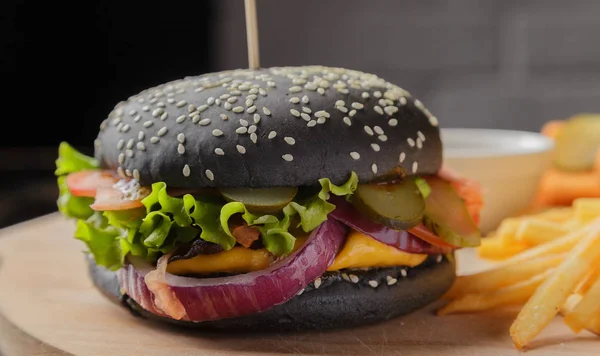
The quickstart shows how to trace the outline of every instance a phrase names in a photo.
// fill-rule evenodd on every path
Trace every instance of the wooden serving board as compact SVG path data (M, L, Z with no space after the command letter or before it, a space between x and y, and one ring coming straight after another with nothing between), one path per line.
M508 329L517 311L504 310L474 315L456 315L437 317L432 314L435 305L405 317L376 325L338 331L248 335L193 332L150 323L132 316L123 309L109 302L93 287L88 277L83 255L84 244L72 238L74 224L56 213L0 230L0 352L1 356L26 355L152 356L157 355L442 355L518 355L508 334ZM531 346L530 355L600 355L600 339L586 331L576 336L557 318ZM459 273L484 268L485 264L475 258L471 252L459 255Z

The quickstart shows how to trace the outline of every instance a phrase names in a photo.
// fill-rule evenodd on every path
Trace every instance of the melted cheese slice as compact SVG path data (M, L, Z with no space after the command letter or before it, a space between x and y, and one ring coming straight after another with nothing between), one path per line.
M353 230L349 235L345 244L327 271L334 271L349 268L362 268L402 266L413 267L422 263L428 256L423 254L410 254L384 244L364 234ZM205 274L222 272L233 273L244 273L263 269L269 266L271 260L271 256L266 249L254 250L237 246L230 250L210 255L199 255L190 259L172 261L167 268L167 272L177 275L196 274ZM294 251L304 244L306 237L297 239Z

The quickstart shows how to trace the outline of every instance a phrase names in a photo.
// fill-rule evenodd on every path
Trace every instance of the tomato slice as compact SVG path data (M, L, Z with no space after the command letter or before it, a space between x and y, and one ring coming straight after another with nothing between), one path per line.
M112 172L105 170L84 170L78 172L70 173L66 178L66 183L70 192L73 196L86 197L95 197L98 188L111 187L119 180Z
M460 248L459 247L448 243L434 233L426 227L424 225L420 224L408 230L411 233L423 240L435 246L454 249Z
M112 187L102 187L97 189L94 203L90 206L93 210L100 211L104 211L127 210L142 207L142 197L135 200L127 199L122 191Z

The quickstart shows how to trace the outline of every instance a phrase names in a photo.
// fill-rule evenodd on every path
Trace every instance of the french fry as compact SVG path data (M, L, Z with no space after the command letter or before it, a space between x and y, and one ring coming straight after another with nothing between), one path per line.
M580 294L585 294L591 287L594 282L597 278L600 278L600 266L591 269L588 273L586 277L580 282L575 291L575 293Z
M584 297L580 294L574 293L568 297L567 301L562 305L560 311L561 311L561 315L565 316L569 314L582 299ZM596 314L585 324L585 328L590 331L600 336L600 314Z
M584 224L589 222L596 218L600 217L600 198L579 198L574 200L573 205L575 212L577 218L580 223Z
M579 282L586 274L588 270L600 257L600 218L591 224L583 239L569 253L563 263L556 268L555 272L546 279L527 302L510 328L510 334L517 348L521 349L540 333L556 315L560 309ZM540 248L553 244L561 239L537 247ZM525 255L533 249L520 254Z
M521 223L522 219L514 217L512 218L507 218L502 221L498 227L496 231L496 236L500 236L507 244L515 240L515 235Z
M494 290L478 293L467 294L459 297L451 301L446 305L437 311L437 315L440 316L456 313L475 312L487 310L502 306L524 304L534 294L536 290L553 271L553 269L549 269L542 273L531 278L506 287Z
M517 254L529 248L529 246L522 242L514 241L507 242L500 236L489 237L483 238L481 244L477 249L478 255L483 258L493 260L504 260Z
M521 241L533 246L549 242L568 233L569 229L559 223L533 218L522 220L515 234L515 238L517 241Z
M532 216L533 217L542 220L553 222L561 223L571 219L575 216L574 211L572 207L555 207L544 211L543 211Z
M585 328L590 331L600 336L600 314L596 314L586 325Z
M467 294L489 292L525 281L559 265L564 259L564 255L550 255L534 259L529 260L519 264L511 265L507 267L493 268L489 270L471 275L459 276L449 291L444 295L444 299L453 299Z
M584 329L593 319L595 314L600 314L600 277L597 277L589 289L583 296L581 300L575 306L565 317L565 322L573 331L577 333Z

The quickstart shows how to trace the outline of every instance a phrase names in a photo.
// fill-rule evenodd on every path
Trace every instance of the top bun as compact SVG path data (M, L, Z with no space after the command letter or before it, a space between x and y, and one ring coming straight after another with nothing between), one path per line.
M162 181L173 187L191 188L206 187L261 187L315 185L320 178L329 178L335 183L343 183L355 170L361 182L367 182L401 167L407 175L437 174L442 162L442 146L436 117L406 91L372 74L347 69L318 66L278 67L253 70L234 70L189 77L150 88L118 104L101 125L95 144L95 155L104 167L134 178L144 185Z

